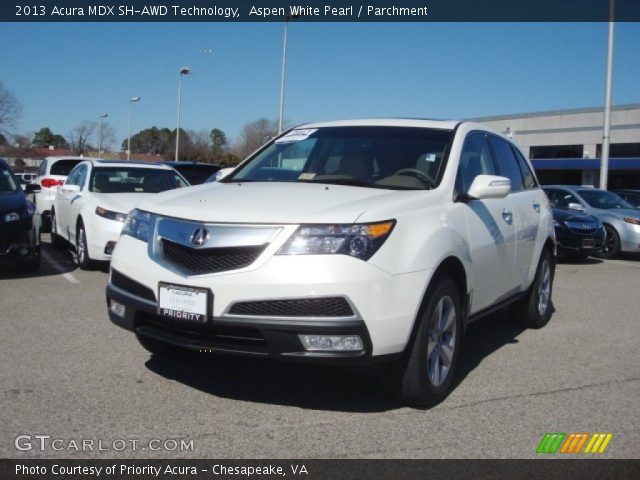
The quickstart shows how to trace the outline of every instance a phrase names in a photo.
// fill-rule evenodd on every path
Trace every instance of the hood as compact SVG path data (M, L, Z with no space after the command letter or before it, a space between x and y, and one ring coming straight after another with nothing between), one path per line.
M574 221L579 222L598 223L599 221L596 217L579 211L568 209L552 208L553 215L553 219L557 221Z
M94 191L93 195L98 205L99 206L109 210L126 214L130 211L137 207L139 203L145 200L158 195L155 193L95 193Z
M164 192L140 204L138 208L157 214L205 222L242 223L276 223L280 224L319 223L354 223L364 211L392 203L400 192L390 190L337 185L298 183L258 182L254 183L212 183Z
M588 212L598 216L606 216L608 215L620 219L624 217L629 217L640 220L640 212L635 209L600 209L591 207Z
M0 193L0 213L6 213L23 210L27 207L26 197L20 188L14 192L10 193Z

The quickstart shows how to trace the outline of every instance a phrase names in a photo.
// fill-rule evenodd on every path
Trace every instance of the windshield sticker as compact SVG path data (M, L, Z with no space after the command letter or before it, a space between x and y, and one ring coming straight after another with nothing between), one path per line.
M316 177L316 173L308 172L307 173L303 173L299 175L298 179L301 180L312 180Z
M434 162L436 159L436 154L430 153L425 156L425 161L430 162Z
M316 129L297 129L289 132L280 138L275 141L276 144L289 143L296 142L307 139L312 134L318 130Z

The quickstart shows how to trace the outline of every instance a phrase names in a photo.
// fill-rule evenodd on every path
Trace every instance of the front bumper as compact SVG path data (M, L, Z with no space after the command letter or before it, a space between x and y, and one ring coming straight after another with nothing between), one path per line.
M0 235L0 262L7 263L13 263L27 262L32 260L39 255L39 246L35 240L32 220L27 221L21 221L21 225L11 228L6 228Z
M113 247L119 239L124 223L104 218L94 214L90 224L86 225L86 233L89 255L92 260L105 261L109 261L112 255Z
M363 342L366 337L365 356L376 357L396 354L403 351L408 343L417 313L432 271L422 270L393 276L369 263L343 255L275 255L266 251L249 267L240 270L193 276L189 276L167 268L149 257L146 243L123 235L118 242L111 264L112 271L118 271L137 284L127 290L134 298L120 296L121 302L114 296L128 292L116 291L111 281L106 295L133 309L132 317L128 317L128 328L135 330L138 321L152 323L158 319L150 318L145 314L157 315L158 282L208 289L214 298L208 314L213 326L234 326L238 324L264 330L267 337L273 331L289 328L289 332L312 327L312 333L325 334L349 334L355 331L362 332ZM279 315L267 314L249 316L246 310L239 312L234 307L241 303L289 299L300 300L342 296L352 308L353 315L331 314L313 316L294 313L285 318ZM296 355L300 356L302 347L296 337ZM179 323L171 326L183 326L189 324ZM113 321L126 327L117 319Z
M604 229L595 234L587 235L574 233L563 227L560 228L556 227L555 229L558 252L559 255L591 255L596 254L601 251L604 245L605 237ZM589 246L585 246L586 240Z
M376 361L392 359L392 356L376 357L371 356L372 349L371 340L365 324L362 320L346 320L260 319L236 316L232 319L224 318L215 318L205 323L178 320L158 315L157 302L137 297L109 283L106 290L107 302L115 301L126 306L124 317L117 316L109 308L109 318L114 324L140 335L145 335L187 349L200 352L211 353L231 354L296 361L310 361L322 363L353 364L367 364ZM358 335L363 341L364 349L356 352L321 352L305 351L297 335L304 333L322 335Z
M621 249L623 252L632 253L640 253L640 226L627 223L625 223L624 227L620 233Z

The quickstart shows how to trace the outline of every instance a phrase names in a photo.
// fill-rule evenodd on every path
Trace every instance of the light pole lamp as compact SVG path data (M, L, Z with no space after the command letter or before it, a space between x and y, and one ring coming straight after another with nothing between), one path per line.
M298 14L299 15L287 15L284 20L284 35L281 72L280 99L279 113L278 128L278 133L281 133L283 129L284 108L285 96L285 87L286 65L287 44L287 40L288 26L289 21L300 17L302 15Z
M101 157L102 148L103 128L103 122L104 118L108 117L108 113L104 113L100 115L100 117L99 136L98 141L98 157Z
M129 161L130 159L131 147L131 136L132 118L133 104L140 101L141 97L138 96L130 98L130 102L128 130L127 156L127 160Z
M179 71L179 86L178 93L177 116L176 143L175 150L175 162L179 161L179 150L180 130L181 108L181 99L182 83L182 79L183 75L193 74L193 70L189 67L182 67Z

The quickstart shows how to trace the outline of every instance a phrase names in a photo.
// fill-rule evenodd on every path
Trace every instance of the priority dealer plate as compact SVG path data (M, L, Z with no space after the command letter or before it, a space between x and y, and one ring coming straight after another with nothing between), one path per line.
M158 314L167 317L198 322L206 322L208 318L208 313L210 310L211 298L211 294L208 289L170 284L159 283L159 295Z

